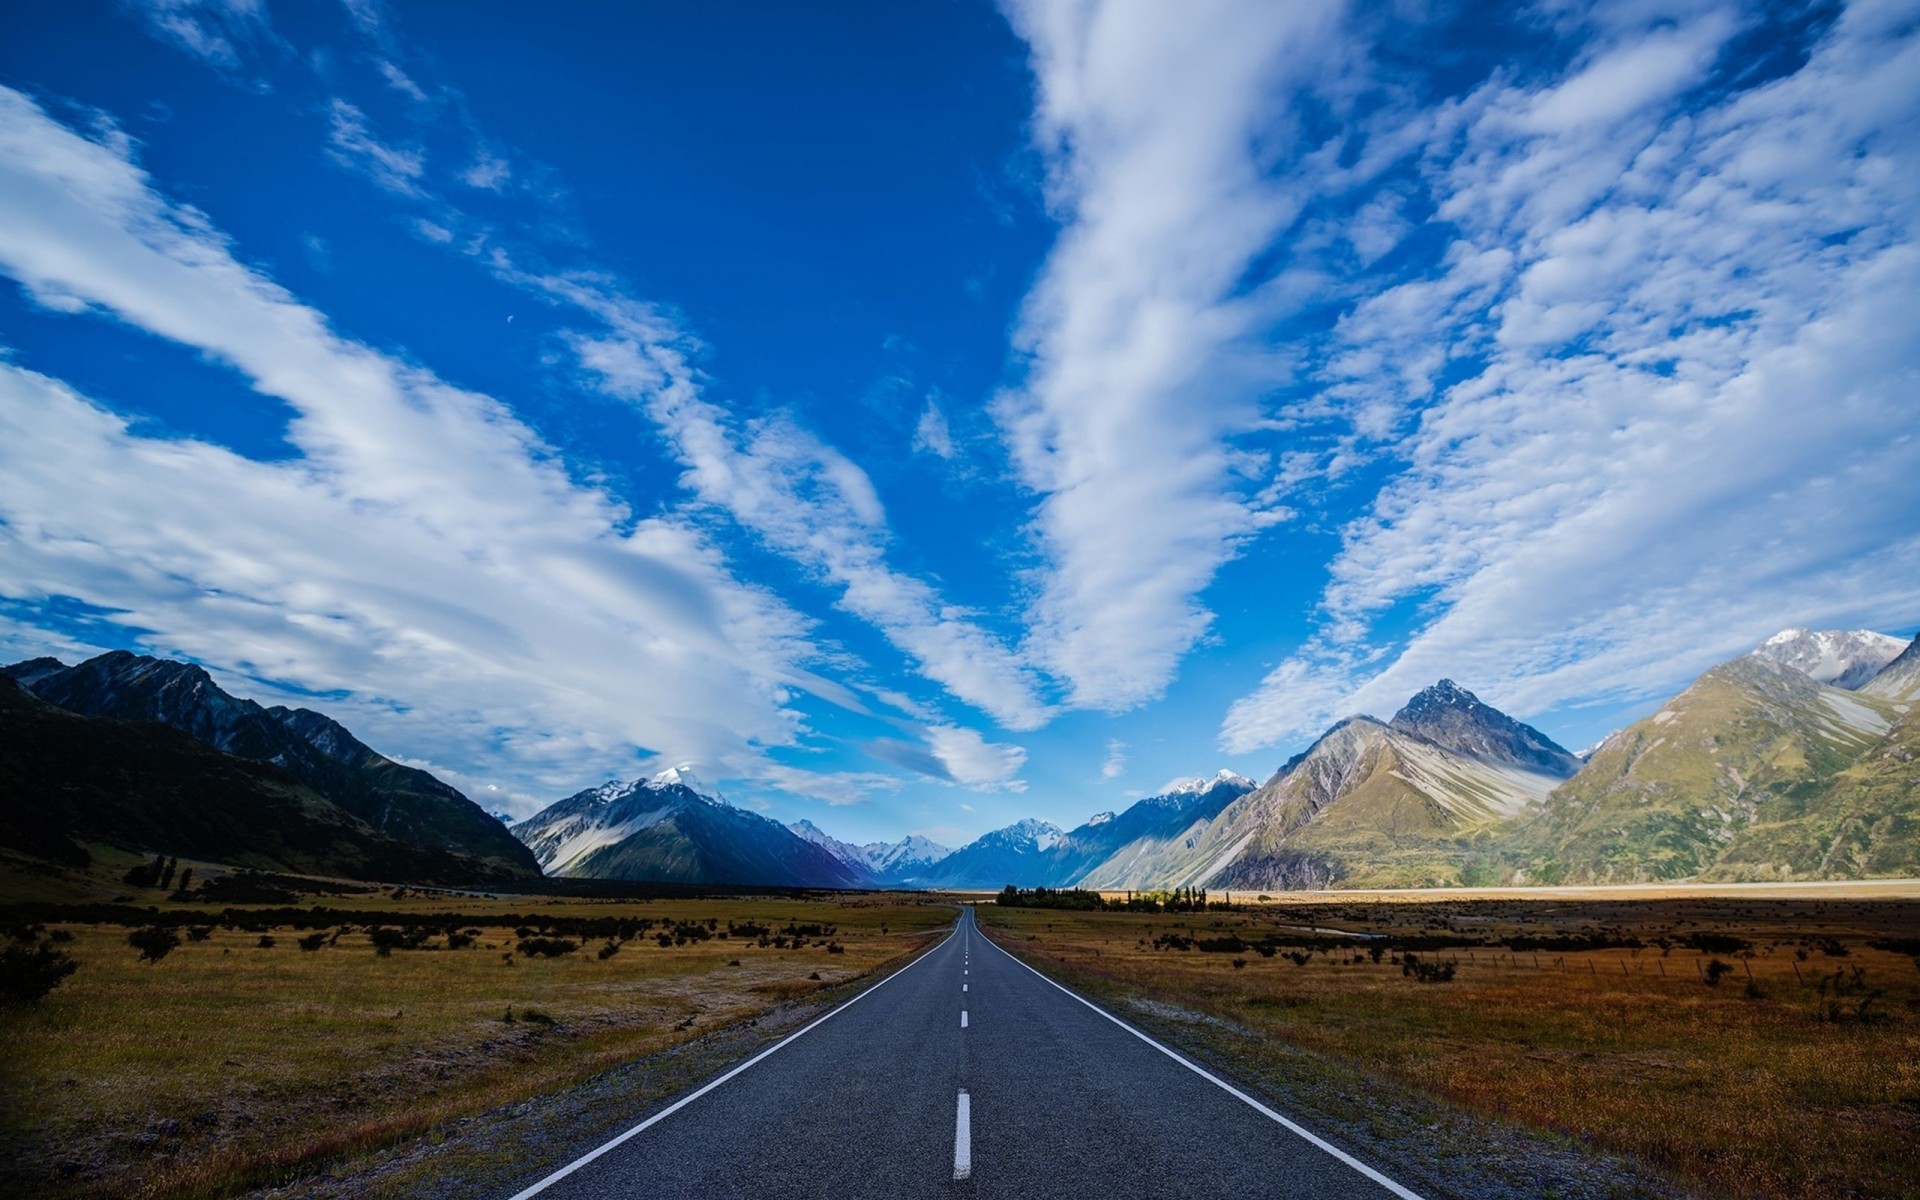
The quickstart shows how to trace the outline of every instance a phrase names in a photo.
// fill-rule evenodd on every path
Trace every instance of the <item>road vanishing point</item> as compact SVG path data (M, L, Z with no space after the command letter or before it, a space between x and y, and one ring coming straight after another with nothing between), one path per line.
M945 941L802 1029L661 1107L635 1126L514 1194L511 1200L698 1200L745 1197L869 1200L955 1196L1057 1200L1163 1197L1418 1199L1415 1193L1264 1104L1249 1092L1167 1048L1025 965L981 935L968 906Z

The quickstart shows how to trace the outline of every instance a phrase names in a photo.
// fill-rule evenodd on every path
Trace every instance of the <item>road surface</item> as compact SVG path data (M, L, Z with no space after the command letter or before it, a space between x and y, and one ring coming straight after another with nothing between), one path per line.
M586 1200L745 1197L898 1200L903 1197L1075 1198L1210 1197L1414 1198L1414 1193L1299 1127L1025 966L981 936L967 907L947 940L818 1021L657 1111L624 1134L517 1193L512 1200Z

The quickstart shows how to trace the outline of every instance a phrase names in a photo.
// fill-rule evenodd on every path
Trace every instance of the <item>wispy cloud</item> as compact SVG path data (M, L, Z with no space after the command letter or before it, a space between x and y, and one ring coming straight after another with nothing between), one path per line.
M216 67L231 71L241 66L243 48L269 34L264 0L124 0L128 8L139 15L153 34Z
M1798 70L1756 86L1698 96L1739 24L1714 8L1684 22L1608 27L1559 79L1495 79L1439 113L1421 115L1421 182L1452 244L1437 272L1383 292L1353 309L1324 373L1352 420L1374 414L1376 438L1391 434L1410 405L1419 407L1409 437L1389 450L1405 464L1346 533L1324 596L1324 631L1231 710L1221 732L1227 749L1244 750L1306 735L1348 710L1385 711L1443 673L1526 715L1565 701L1624 700L1659 693L1787 623L1906 626L1920 607L1920 441L1912 431L1920 357L1906 314L1920 289L1920 178L1907 166L1920 157L1920 39L1876 5L1850 7ZM1385 634L1415 604L1418 620L1404 641ZM1459 381L1435 386L1448 352Z
M1050 167L1049 197L1065 226L1024 311L1016 342L1028 359L1025 385L1001 398L997 411L1021 482L1040 498L1031 523L1046 559L1027 648L1034 661L1067 683L1072 704L1118 711L1155 699L1212 620L1199 598L1221 565L1266 520L1241 478L1229 440L1259 422L1258 399L1278 379L1278 366L1257 344L1272 317L1273 296L1247 281L1256 261L1295 218L1306 192L1273 163L1299 140L1287 98L1338 62L1340 5L1250 2L1203 5L1009 3L1009 16L1029 45L1038 94L1033 134Z
M98 310L146 333L196 349L291 409L292 460L261 463L202 441L151 438L53 379L0 364L0 578L11 601L82 597L155 651L187 655L234 674L351 694L343 707L353 722L436 761L461 761L544 794L649 752L754 772L767 748L794 744L804 728L789 700L796 687L843 695L807 669L806 622L770 594L734 580L717 549L694 527L673 518L638 518L600 491L574 483L551 451L503 405L343 338L270 279L240 263L206 217L162 198L120 145L91 141L55 121L24 95L0 87L0 269L58 311Z
M1101 768L1101 776L1106 779L1118 778L1125 773L1127 760L1126 743L1117 739L1110 739L1106 744L1106 756Z
M363 110L343 99L334 97L329 106L330 128L328 142L331 156L342 166L366 175L382 188L400 195L417 197L422 195L421 181L425 171L425 152L417 146L395 146L382 141L370 130Z

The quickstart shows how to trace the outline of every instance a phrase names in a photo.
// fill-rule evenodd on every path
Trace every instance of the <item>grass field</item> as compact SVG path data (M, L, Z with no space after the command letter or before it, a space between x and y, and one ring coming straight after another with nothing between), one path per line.
M1223 912L1151 914L980 907L988 933L1035 964L1120 1006L1143 999L1207 1015L1242 1073L1259 1074L1265 1045L1301 1048L1335 1068L1395 1080L1471 1110L1631 1157L1705 1194L1732 1197L1912 1197L1920 1190L1920 946L1920 900L1780 899L1735 894L1668 899L1344 900L1330 897Z
M156 962L141 961L123 924L48 923L44 933L79 962L77 972L36 1007L1 1009L0 1192L24 1195L146 1197L212 1196L297 1177L330 1162L426 1134L452 1119L548 1091L886 967L952 921L952 909L906 895L610 900L462 896L389 890L301 897L324 912L266 929L245 915L268 910L240 905L236 927L220 924L222 910L158 901L161 914L193 913L177 947ZM378 952L374 925L391 941L405 941L407 925L394 915L434 925L415 947ZM629 936L581 938L577 921L626 922ZM579 947L551 958L537 952L542 938ZM61 893L98 891L116 888L68 878ZM25 890L47 900L45 880Z

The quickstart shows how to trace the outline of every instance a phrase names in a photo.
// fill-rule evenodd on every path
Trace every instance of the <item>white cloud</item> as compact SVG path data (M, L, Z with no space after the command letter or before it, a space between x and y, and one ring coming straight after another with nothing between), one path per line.
M72 596L105 610L157 652L190 656L235 676L288 681L303 688L351 693L332 709L375 742L505 781L522 794L551 793L586 774L635 765L634 748L750 773L766 747L794 744L804 730L790 700L795 687L852 699L807 670L806 622L765 591L738 583L701 533L676 519L638 518L600 491L574 483L549 449L504 406L333 334L323 317L241 262L200 213L167 203L118 148L89 141L50 119L29 98L0 87L0 268L62 312L97 308L140 330L196 349L292 411L287 436L300 455L262 463L200 441L149 437L54 380L6 363L0 374L0 593L25 604Z
M425 170L425 154L419 147L390 146L371 133L362 110L344 99L334 98L329 105L330 126L329 143L331 157L343 166L366 175L382 188L400 195L415 197L422 195L420 182Z
M952 459L957 452L947 420L934 398L930 396L917 424L912 445L914 450L927 452L943 459Z
M1024 792L1027 786L1025 781L1014 778L1027 761L1027 751L1019 745L987 742L977 731L961 727L943 726L927 729L926 736L933 753L955 783L978 790Z
M474 161L460 173L460 179L469 187L497 192L502 190L512 177L511 163L504 157L482 146L477 152Z
M1118 778L1126 772L1126 743L1117 739L1110 739L1106 745L1106 757L1102 765L1101 776L1106 779Z
M584 302L600 309L618 331L612 336L574 339L581 362L609 392L640 406L666 433L686 470L681 481L700 499L723 510L774 548L840 587L839 607L878 628L925 676L1012 729L1035 729L1052 715L1029 668L966 611L945 602L931 584L891 568L885 561L886 517L868 476L849 460L786 417L774 416L737 428L719 407L704 399L681 336L648 310L589 297Z
M128 0L129 7L142 16L152 33L216 67L230 70L241 65L239 47L268 33L266 13L263 0Z
M1274 168L1273 156L1299 139L1287 103L1291 93L1339 65L1341 5L1249 2L1205 5L1009 3L1009 16L1030 47L1038 94L1034 138L1050 164L1049 198L1066 225L1024 309L1016 344L1028 357L1025 387L1003 397L997 411L1021 482L1040 497L1032 526L1045 557L1027 650L1034 661L1068 683L1072 704L1118 711L1157 698L1212 619L1197 597L1261 521L1244 496L1227 440L1258 422L1257 402L1279 369L1255 343L1268 324L1273 297L1245 287L1248 269L1297 215L1307 189Z
M1646 86L1606 111L1612 126L1537 117L1585 76L1544 88L1496 79L1457 107L1458 125L1433 124L1427 183L1457 239L1440 275L1363 304L1341 331L1348 348L1330 362L1353 396L1386 411L1431 398L1397 453L1406 464L1346 533L1323 598L1327 628L1227 715L1221 742L1239 752L1316 732L1328 719L1359 709L1383 714L1442 674L1525 716L1568 701L1634 700L1664 693L1786 624L1906 627L1920 604L1920 440L1912 430L1920 356L1907 315L1920 291L1920 120L1920 39L1906 29L1874 26L1871 6L1849 10L1800 71L1689 114L1660 103L1695 77L1727 26L1654 30L1596 63L1667 63L1611 82ZM1434 345L1480 358L1462 381L1434 394ZM1416 604L1415 631L1397 644L1383 629ZM1403 299L1398 326L1367 308Z
M390 87L417 102L425 103L429 98L426 92L403 70L389 59L381 58L376 60L377 68Z

